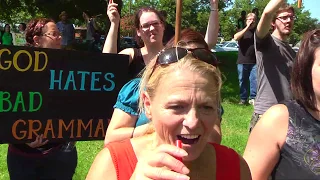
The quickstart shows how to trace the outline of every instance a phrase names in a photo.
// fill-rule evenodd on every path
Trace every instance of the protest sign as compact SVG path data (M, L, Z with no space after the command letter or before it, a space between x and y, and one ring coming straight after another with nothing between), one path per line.
M116 101L118 92L127 81L128 69L127 71L129 57L125 55L59 50L34 48L28 47L4 46L0 46L0 143L16 143L29 142L35 139L37 135L43 134L45 138L52 141L79 140L92 140L103 139L108 123L113 111L113 106Z
M13 45L18 46L23 46L27 43L26 42L25 34L21 33L12 33L13 41Z

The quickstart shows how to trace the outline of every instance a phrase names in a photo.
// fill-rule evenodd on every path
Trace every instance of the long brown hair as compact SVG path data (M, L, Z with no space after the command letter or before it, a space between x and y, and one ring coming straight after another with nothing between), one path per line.
M305 33L304 37L302 41L295 61L293 65L291 77L291 87L294 98L308 108L315 111L320 111L317 108L317 104L312 82L312 69L315 59L315 52L320 50L320 29L316 29Z

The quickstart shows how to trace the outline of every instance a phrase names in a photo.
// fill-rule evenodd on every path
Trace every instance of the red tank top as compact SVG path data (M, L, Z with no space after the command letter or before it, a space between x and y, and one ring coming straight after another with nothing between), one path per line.
M134 171L137 161L136 155L130 142L130 140L126 140L121 142L115 142L107 145L106 148L108 148L110 152L117 175L117 180L129 180ZM216 163L217 161L216 170L216 180L240 180L240 160L239 156L233 149L214 143L209 143L215 148L216 154Z

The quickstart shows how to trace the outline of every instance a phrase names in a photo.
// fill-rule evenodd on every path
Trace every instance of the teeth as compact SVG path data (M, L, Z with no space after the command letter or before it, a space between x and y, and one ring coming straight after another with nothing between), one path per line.
M195 139L199 137L199 135L179 135L183 138L188 139Z

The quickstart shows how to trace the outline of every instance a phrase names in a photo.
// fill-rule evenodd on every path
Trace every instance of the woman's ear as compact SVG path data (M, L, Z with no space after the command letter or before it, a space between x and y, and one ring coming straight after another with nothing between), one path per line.
M35 46L39 46L40 42L40 36L34 36L33 39Z
M147 92L143 92L142 95L143 102L145 113L147 117L147 118L151 120L152 115L151 114L151 110L152 106L151 105L151 101L150 97Z
M141 34L139 29L136 29L136 33L138 37L141 37Z

